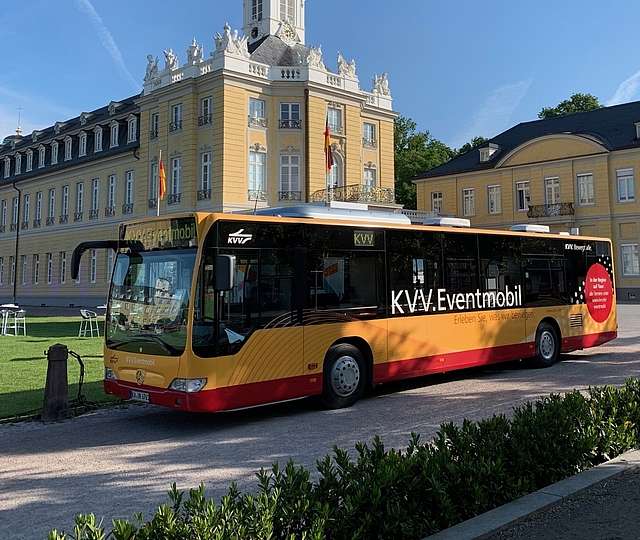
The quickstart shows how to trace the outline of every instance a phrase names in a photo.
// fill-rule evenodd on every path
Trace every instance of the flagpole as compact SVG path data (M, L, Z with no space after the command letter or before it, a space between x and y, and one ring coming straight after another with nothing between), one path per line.
M161 173L160 169L162 162L162 150L160 149L159 153L159 157L157 175L156 193L156 197L157 205L156 203L157 217L161 216L160 215L160 191Z

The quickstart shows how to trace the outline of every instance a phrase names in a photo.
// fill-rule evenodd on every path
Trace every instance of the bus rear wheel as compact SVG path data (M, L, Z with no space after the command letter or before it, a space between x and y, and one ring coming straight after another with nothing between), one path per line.
M546 322L542 322L538 327L536 334L535 346L536 354L533 360L534 367L544 368L552 366L558 361L560 353L560 338L554 326Z
M350 406L358 400L364 392L366 380L366 366L363 354L358 348L349 344L343 343L332 346L327 353L324 365L324 375L322 401L325 406L332 409L344 408Z

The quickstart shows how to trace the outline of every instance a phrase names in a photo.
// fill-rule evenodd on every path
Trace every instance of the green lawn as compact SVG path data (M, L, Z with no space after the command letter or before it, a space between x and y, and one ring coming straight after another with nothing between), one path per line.
M100 402L110 401L114 399L104 394L102 387L102 382L104 371L102 357L103 337L81 338L77 337L81 317L27 317L27 336L14 337L10 336L0 336L0 419L30 412L42 407L47 368L46 351L54 343L62 343L82 357L85 365L85 381L83 392L89 401ZM77 394L77 384L79 376L79 367L75 358L69 357L68 368L69 398L74 399ZM103 332L103 324L100 322L100 331Z

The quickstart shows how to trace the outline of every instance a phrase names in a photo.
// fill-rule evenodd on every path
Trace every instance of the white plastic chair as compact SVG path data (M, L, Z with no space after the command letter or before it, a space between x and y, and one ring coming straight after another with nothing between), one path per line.
M0 311L0 335L6 335L7 333L8 322L9 316L9 310L3 309L1 310Z
M5 332L8 336L10 330L13 330L13 335L18 336L22 330L22 336L26 336L26 310L17 310L19 311L9 312L8 317L8 321L5 325Z
M99 338L100 334L99 333L99 326L97 316L95 312L88 310L81 309L80 312L82 318L78 335L78 337L86 337L88 332L90 335L90 337L94 337L94 330Z

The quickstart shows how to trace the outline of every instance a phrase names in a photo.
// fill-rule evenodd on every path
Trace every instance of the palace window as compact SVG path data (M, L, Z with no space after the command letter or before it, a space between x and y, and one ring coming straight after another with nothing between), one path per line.
M475 190L472 188L464 188L463 191L463 216L475 216Z
M250 98L249 103L249 126L260 127L266 127L265 105L265 101L260 99Z
M629 168L627 169L621 169L616 171L617 182L618 198L618 202L627 202L635 200L634 177L634 173L633 169Z
M62 202L61 215L62 221L68 217L69 209L69 185L64 185L62 189Z
M328 106L327 111L327 117L329 128L332 133L341 134L343 130L342 112L342 108L333 106Z
M12 216L11 223L15 228L18 224L19 203L19 199L17 196L12 198Z
M327 178L327 189L333 189L344 186L344 161L341 155L335 152L333 154L333 166L329 172Z
M66 252L62 251L59 253L60 271L60 283L62 284L66 283Z
M14 258L14 256L10 256L9 259L9 282L12 286L15 282L15 278L16 262Z
M594 188L593 175L590 173L583 174L578 174L577 177L578 205L589 205L594 204Z
M52 223L55 218L55 188L51 188L50 190L49 188L49 195L48 216L49 222Z
M300 103L280 103L280 122L279 127L283 129L301 129L300 110Z
M372 148L376 146L376 125L371 123L363 123L363 146Z
M152 161L150 167L149 190L149 200L153 202L154 206L157 204L158 184L159 180L158 173L159 175L158 161Z
M39 254L34 254L33 257L33 284L36 285L39 283L39 265L40 259Z
M640 275L640 257L639 246L636 242L632 244L625 244L621 245L622 271L623 275L632 276Z
M24 224L28 224L30 219L30 194L25 194L23 197L23 214L22 223Z
M261 21L263 17L263 0L251 0L251 17L253 21Z
M86 156L87 150L87 135L84 131L79 134L79 156Z
M44 146L40 146L38 150L38 167L42 169L45 165L46 149Z
M53 255L52 253L48 253L46 254L47 262L47 284L52 284L53 276Z
M92 181L91 204L91 211L92 217L96 218L99 206L99 178L93 178Z
M211 152L203 152L201 155L201 168L200 189L203 195L208 193L210 196L211 184Z
M287 21L295 25L295 4L296 0L280 0L280 19L283 21Z
M431 209L433 214L439 215L442 213L443 203L443 192L431 192Z
M159 131L159 113L155 112L150 114L150 139L154 139L158 137Z
M40 191L36 193L35 219L37 223L40 223L42 218L42 192Z
M128 127L127 132L127 142L130 143L135 142L137 138L137 118L134 114L133 116L129 117L127 124Z
M208 125L212 123L212 100L210 96L201 99L200 106L200 116L198 120L198 126Z
M7 223L7 202L6 200L2 200L0 206L0 227L2 230L3 233Z
M364 186L368 188L375 188L377 184L377 170L372 167L364 167Z
M96 283L97 277L97 250L92 248L91 252L90 265L90 282L92 283Z
M561 199L560 190L560 181L558 177L549 177L544 179L545 191L545 203L548 205L559 204Z
M5 157L4 162L4 178L8 178L10 175L10 173L11 161L9 157Z
M171 175L170 196L171 194L170 202L176 203L180 202L181 186L181 157L177 157L171 159Z
M0 257L0 285L1 287L4 283L4 257Z
M26 153L26 172L28 172L32 171L33 167L33 152L30 148Z
M101 126L97 126L94 130L94 153L96 153L102 151L103 147L103 131Z
M171 122L169 127L169 131L172 132L182 129L182 119L183 121L182 112L182 103L178 103L171 106Z
M64 140L64 160L66 161L71 160L72 156L72 138L67 136Z
M119 142L119 125L117 121L113 121L110 125L110 148L113 148L118 146Z
M263 198L266 190L266 163L267 153L251 150L249 154L249 195L250 200L260 199Z
M57 141L53 141L51 145L51 164L54 165L58 163L58 156L59 144Z
M21 277L21 282L22 286L27 285L28 280L27 279L27 256L25 255L21 255L20 259Z
M15 159L15 174L17 175L21 173L22 157L20 153L17 153Z
M83 182L76 183L76 213L75 220L81 220L83 212L84 206L84 186Z
M300 155L280 155L280 200L299 200L300 190Z
M110 175L109 178L108 192L107 201L107 209L111 215L115 207L115 206L117 179L116 175Z
M134 170L130 170L125 172L125 197L124 202L123 213L127 214L132 213L133 209L134 199Z
M497 185L488 186L488 212L493 215L501 213L501 186Z
M530 202L530 192L529 181L521 181L516 183L516 207L518 211L528 211Z

